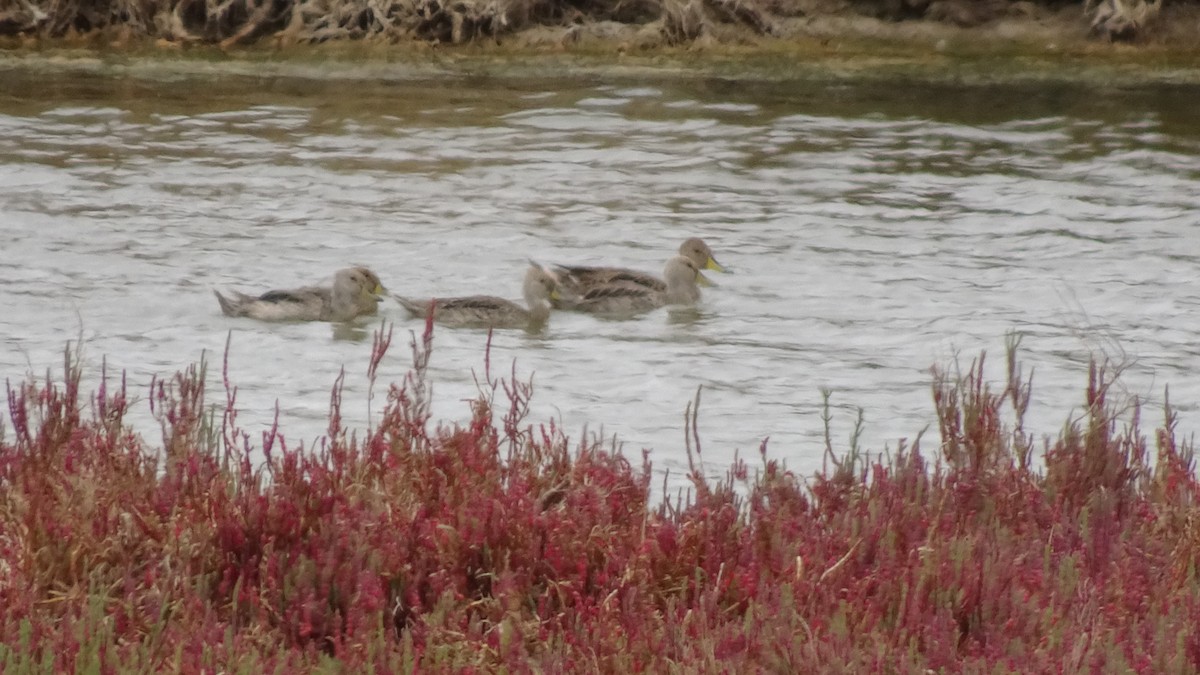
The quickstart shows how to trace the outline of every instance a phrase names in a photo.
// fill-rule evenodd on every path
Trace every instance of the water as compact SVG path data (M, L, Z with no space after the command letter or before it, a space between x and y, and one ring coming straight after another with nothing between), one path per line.
M1024 362L1036 369L1032 427L1053 434L1081 402L1088 355L1102 352L1127 364L1120 392L1159 401L1167 384L1189 430L1200 402L1197 269L1200 263L1200 119L1194 116L1195 88L1125 91L1024 87L1003 88L632 80L377 82L239 77L118 79L16 70L0 79L0 373L12 380L60 366L63 344L81 335L91 383L104 356L142 398L152 375L167 376L206 353L219 355L232 330L229 366L247 427L263 429L278 403L286 437L309 444L323 432L331 385L344 367L349 424L367 423L365 370L375 323L270 325L222 317L211 289L256 290L321 282L351 262L369 265L397 292L419 296L492 292L517 299L524 262L617 262L655 272L686 236L703 236L728 268L695 311L660 311L622 322L556 313L544 334L498 333L491 358L497 372L535 378L533 422L556 418L574 436L583 428L617 435L632 458L647 447L658 471L683 469L683 410L702 384L700 427L706 469L713 475L769 438L769 453L806 474L820 466L824 444L820 389L832 389L834 445L845 448L859 406L864 412L863 446L879 451L936 424L930 401L930 366L991 352L990 374L999 378L1005 332L1024 333ZM463 420L483 365L485 332L440 329L431 366L437 417ZM398 327L396 344L380 371L384 385L406 373L408 331L421 329L391 304L383 314ZM155 428L143 403L136 423L153 438Z

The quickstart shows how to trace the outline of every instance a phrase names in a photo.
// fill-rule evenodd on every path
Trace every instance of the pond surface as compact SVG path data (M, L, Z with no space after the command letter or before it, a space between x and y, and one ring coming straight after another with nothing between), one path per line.
M700 429L707 472L719 474L738 451L752 457L767 437L769 454L806 473L820 467L824 445L821 388L832 389L834 445L845 450L858 407L864 410L863 446L875 452L930 427L925 448L937 447L929 368L989 351L989 373L1000 378L1006 331L1023 333L1023 362L1036 370L1032 428L1051 434L1082 404L1088 355L1106 354L1127 364L1120 392L1159 402L1168 383L1185 431L1196 428L1200 363L1200 124L1197 89L1104 90L1022 87L744 83L722 80L568 80L340 81L335 73L316 78L190 77L123 79L15 70L0 72L0 371L9 380L60 369L63 344L82 335L88 376L95 383L103 356L144 400L151 376L169 375L207 352L217 361L231 330L230 372L248 429L263 429L278 402L287 439L310 443L324 431L331 383L346 368L346 413L353 427L367 424L366 365L377 320L350 326L260 323L221 315L212 289L260 290L324 282L340 266L367 264L397 293L416 296L491 293L518 299L525 261L618 263L655 272L686 236L703 236L729 270L694 311L660 310L626 322L557 313L544 333L502 332L493 337L492 367L535 379L532 422L556 418L574 438L584 429L616 435L632 459L649 447L656 471L684 469L683 410L703 384ZM439 329L431 369L437 418L464 419L483 364L485 331ZM408 371L408 333L423 327L389 303L382 315L398 329L378 390ZM143 402L137 422L155 441L155 427Z

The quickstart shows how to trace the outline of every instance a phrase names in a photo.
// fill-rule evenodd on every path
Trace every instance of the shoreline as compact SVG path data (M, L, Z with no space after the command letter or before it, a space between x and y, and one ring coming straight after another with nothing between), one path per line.
M248 50L226 53L207 48L184 54L96 52L74 49L56 49L22 53L0 52L0 74L18 72L110 78L128 77L143 80L228 77L409 82L447 78L528 79L602 78L609 80L680 80L713 78L765 83L904 83L973 87L1005 85L1052 85L1121 89L1142 89L1179 86L1200 86L1200 53L1183 61L1124 63L1054 54L1007 56L996 54L956 59L951 55L832 54L798 65L788 62L786 52L751 52L662 53L614 58L596 54L461 50L426 60L411 50L381 54L376 49L344 49L333 55L321 48L293 48L283 52Z
M1088 38L1079 7L1005 18L970 28L929 20L891 22L860 16L815 16L775 37L754 36L749 30L727 25L720 37L706 36L684 45L665 45L654 23L639 26L598 21L569 27L536 25L493 40L453 45L419 41L335 40L317 44L291 43L272 35L248 46L228 47L212 44L191 44L99 33L52 40L7 38L0 40L0 72L21 71L144 78L230 76L414 81L447 77L552 78L593 77L640 79L726 78L768 82L836 82L907 81L953 85L1060 84L1125 88L1200 84L1200 43L1190 36L1200 35L1200 6L1175 7L1173 27L1140 44L1109 43Z

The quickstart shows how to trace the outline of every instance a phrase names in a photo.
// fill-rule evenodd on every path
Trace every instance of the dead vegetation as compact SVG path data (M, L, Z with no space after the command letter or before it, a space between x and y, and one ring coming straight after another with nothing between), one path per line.
M663 0L661 33L666 43L672 45L688 43L712 33L712 26L720 24L736 24L746 27L756 35L771 36L779 34L773 16L751 0L689 0L685 3L681 0Z
M561 3L550 0L11 0L12 6L0 9L0 35L30 35L47 39L108 30L128 30L138 35L187 43L215 43L227 46L252 42L268 36L287 41L316 43L335 40L425 41L456 44L496 38L532 25L544 24L568 26L585 19L644 23L656 19L661 11L657 0L582 0Z
M1093 35L1106 40L1131 42L1136 40L1152 27L1161 12L1163 0L1085 0L1085 13L1090 19L1090 30Z
M966 27L979 26L1005 18L1059 10L1072 4L1048 0L1038 4L1023 0L0 0L0 35L53 40L83 35L116 34L187 44L216 44L226 47L269 39L285 43L317 43L337 40L418 41L448 45L497 40L531 29L550 29L560 35L550 41L564 46L578 41L582 27L609 23L656 36L667 45L691 44L699 40L729 41L729 35L760 37L804 34L805 23L828 16L867 17L887 23L927 21ZM1138 41L1153 33L1164 0L1085 0L1076 11L1094 38L1111 41Z

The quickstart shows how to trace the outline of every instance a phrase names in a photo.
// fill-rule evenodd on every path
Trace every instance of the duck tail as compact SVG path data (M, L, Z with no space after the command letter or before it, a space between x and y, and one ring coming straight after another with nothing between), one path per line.
M219 303L223 313L227 316L235 317L240 315L239 308L240 310L239 304L225 297L217 291L215 289L213 292Z
M410 316L424 318L428 314L433 301L424 301L412 299L397 295L393 295L397 302L403 306Z

